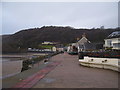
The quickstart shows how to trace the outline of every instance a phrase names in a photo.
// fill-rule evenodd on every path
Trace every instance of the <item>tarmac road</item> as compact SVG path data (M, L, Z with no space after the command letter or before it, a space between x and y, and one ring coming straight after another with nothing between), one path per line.
M66 53L62 54L60 54L55 56L50 59L52 61L61 61L61 63L57 66L43 78L35 85L34 84L33 88L118 88L118 72L113 71L109 70L100 69L96 68L92 68L86 67L79 65L78 56L76 55L70 55Z

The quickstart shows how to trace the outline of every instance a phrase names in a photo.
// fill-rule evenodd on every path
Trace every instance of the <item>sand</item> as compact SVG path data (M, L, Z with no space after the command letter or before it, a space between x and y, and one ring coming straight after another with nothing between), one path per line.
M9 77L21 72L22 66L22 61L20 60L18 61L7 61L2 63L2 77L0 75L0 78L3 78Z
M23 59L24 60L26 60L26 58L29 58L33 56L37 56L46 55L43 53L44 54L40 53L23 53L19 54L6 54L0 55L0 62L2 69L0 71L0 79L8 77L13 76L21 72L22 66Z

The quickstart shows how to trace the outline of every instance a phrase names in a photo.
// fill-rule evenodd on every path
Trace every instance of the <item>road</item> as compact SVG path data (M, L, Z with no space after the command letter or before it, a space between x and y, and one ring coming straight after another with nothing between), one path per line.
M70 55L66 53L62 54L60 54L55 56L50 59L50 61L56 61L60 62L58 61L62 62L58 65L52 70L43 78L38 81L37 84L34 85L33 88L118 88L118 73L114 71L101 69L95 68L91 68L82 66L79 64L78 57L77 55Z

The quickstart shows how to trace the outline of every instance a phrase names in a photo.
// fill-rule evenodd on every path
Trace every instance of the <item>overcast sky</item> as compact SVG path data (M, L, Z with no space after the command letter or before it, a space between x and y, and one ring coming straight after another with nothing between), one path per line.
M77 28L93 28L93 27L97 28L101 26L105 26L105 28L114 28L118 26L118 3L116 2L74 2L43 2L34 2L3 2L2 5L2 34L11 34L21 30L24 29L37 27L48 26L69 26Z

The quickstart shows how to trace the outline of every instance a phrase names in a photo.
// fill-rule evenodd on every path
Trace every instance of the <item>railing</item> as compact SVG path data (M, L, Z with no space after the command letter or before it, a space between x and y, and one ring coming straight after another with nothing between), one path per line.
M51 57L61 53L64 53L62 52L57 52L53 53L49 53L49 54L44 56L34 57L30 59L24 60L23 62L23 66L21 72L29 69L33 67L34 66L34 64L38 63L42 60L46 60L44 59L49 60L50 60ZM28 67L31 65L32 67Z
M79 59L82 58L80 59L84 58L84 56L94 57L105 58L119 58L120 60L120 50L118 51L90 51L92 52L88 51L90 52L87 51L83 52L79 52Z

